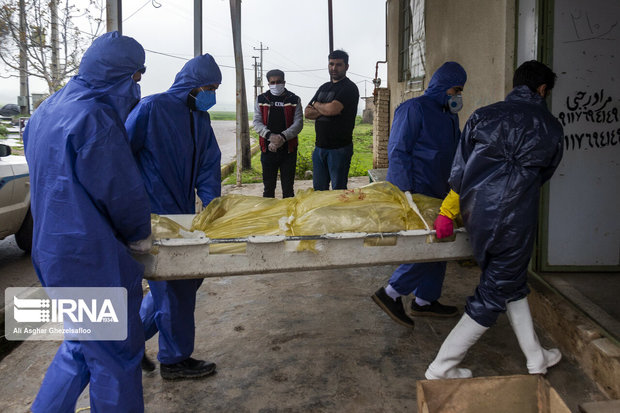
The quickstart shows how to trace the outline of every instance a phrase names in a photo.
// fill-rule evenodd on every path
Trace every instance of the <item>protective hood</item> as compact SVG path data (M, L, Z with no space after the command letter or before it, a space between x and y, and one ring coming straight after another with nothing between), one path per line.
M98 95L102 95L101 99L110 105L118 112L120 117L124 121L132 108L140 100L140 87L131 77L138 71L145 70L145 53L143 47L134 39L120 34L115 31L104 34L96 39L85 53L81 61L78 75L72 79Z
M456 86L464 86L467 79L467 75L463 67L458 62L445 62L440 68L436 70L432 77L425 94L433 98L443 105L443 104L447 104L449 97L445 92L449 89Z
M203 86L213 84L220 84L222 77L219 67L213 58L209 53L196 57L188 61L183 67L180 72L176 75L174 83L166 93L170 93L185 102L187 96L192 89Z
M140 170L151 202L151 212L159 214L184 214L195 213L195 201L196 191L205 206L221 193L221 153L211 126L208 112L191 110L187 103L188 94L193 88L221 82L221 73L213 58L206 54L194 58L187 62L177 75L171 88L166 92L144 97L132 112L125 123L131 147Z
M460 133L458 116L450 112L446 107L449 97L445 91L455 86L464 86L467 76L461 65L455 62L445 62L434 74L424 95L404 102L395 111L388 144L389 167L386 179L404 191L409 191L439 198L445 197L449 190L448 180Z

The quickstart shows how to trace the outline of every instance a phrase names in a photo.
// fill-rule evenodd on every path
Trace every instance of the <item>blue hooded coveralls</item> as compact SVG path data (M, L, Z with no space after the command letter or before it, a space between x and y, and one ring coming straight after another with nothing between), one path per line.
M449 191L448 179L460 133L458 116L449 111L447 105L450 96L446 94L447 90L456 86L464 86L467 78L465 70L457 62L445 62L433 75L424 95L404 102L396 109L390 134L388 146L389 165L386 179L403 191L418 193L437 198L444 198ZM388 282L400 295L407 295L413 292L415 296L430 302L436 301L440 297L446 266L445 262L402 264L395 271Z
M195 214L195 188L204 206L221 194L221 153L211 126L209 114L203 111L192 111L188 105L188 95L193 88L221 83L221 71L209 53L189 60L177 75L172 86L165 92L144 98L131 113L126 123L131 147L145 183L151 206L151 212L157 214ZM150 291L143 300L140 312L147 341L159 331L159 347L158 360L165 364L174 364L190 357L194 348L194 314L197 291L204 279L149 281Z
M139 314L142 291L143 266L133 259L126 245L148 237L151 230L148 197L128 143L124 122L131 109L140 99L140 88L132 78L133 73L144 69L145 54L141 45L133 39L112 31L96 39L83 56L78 75L72 78L66 86L43 102L30 119L24 133L25 153L29 165L31 189L31 209L34 221L32 259L35 270L44 287L125 287L128 295L128 314L127 339L123 341L63 341L47 371L38 394L31 408L33 412L74 412L77 399L89 383L92 412L143 412L141 360L144 347L144 336Z
M452 188L459 194L461 214L470 238L475 257L482 271L481 278L473 296L468 297L465 312L481 326L490 327L495 323L499 314L506 311L506 303L523 299L529 292L527 285L527 267L532 254L536 231L540 189L543 183L550 179L562 158L563 128L547 109L544 99L523 85L514 88L505 100L482 108L473 113L465 125L449 181Z

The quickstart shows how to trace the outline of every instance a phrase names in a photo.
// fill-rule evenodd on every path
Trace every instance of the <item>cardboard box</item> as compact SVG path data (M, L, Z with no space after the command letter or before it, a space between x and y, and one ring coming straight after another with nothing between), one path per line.
M417 382L418 413L494 413L498 412L507 413L570 413L570 410L544 377L540 375L515 375L513 376L481 377L468 379L427 380L421 380Z

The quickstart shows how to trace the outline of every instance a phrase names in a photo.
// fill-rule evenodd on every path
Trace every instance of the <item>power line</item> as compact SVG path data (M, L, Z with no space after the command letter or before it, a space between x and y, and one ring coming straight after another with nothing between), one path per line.
M154 0L147 0L144 4L131 14L127 17L123 19L123 22L127 21L128 19L132 17L145 7L150 3L152 4L154 8L160 8L162 5L156 1Z
M293 85L292 86L304 88L317 89L317 86L307 86L299 85L292 83L288 82L285 84L289 85Z
M373 79L375 78L363 75L357 74L353 72L349 71L346 72L349 74L351 74L356 76L365 78L369 79Z
M145 48L144 50L148 52L165 56L178 59L187 61L191 59L188 59L190 58L178 56L162 52L160 52L148 49Z

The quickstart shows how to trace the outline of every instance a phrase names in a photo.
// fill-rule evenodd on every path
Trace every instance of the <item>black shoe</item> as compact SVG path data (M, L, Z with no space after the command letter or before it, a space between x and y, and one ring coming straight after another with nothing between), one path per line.
M400 296L395 301L385 292L385 288L382 287L374 293L371 297L375 303L387 313L393 320L402 325L410 328L414 328L414 322L406 313Z
M216 364L214 363L201 360L197 360L190 357L190 358L174 364L160 364L160 372L162 379L171 380L187 378L189 379L206 377L216 373Z
M146 353L145 353L141 361L141 367L143 371L149 372L154 371L156 366L155 366L154 362L147 357Z
M443 305L437 301L430 302L431 304L422 306L418 305L414 300L411 305L412 313L415 316L443 317L453 317L459 314L457 307L451 306Z

